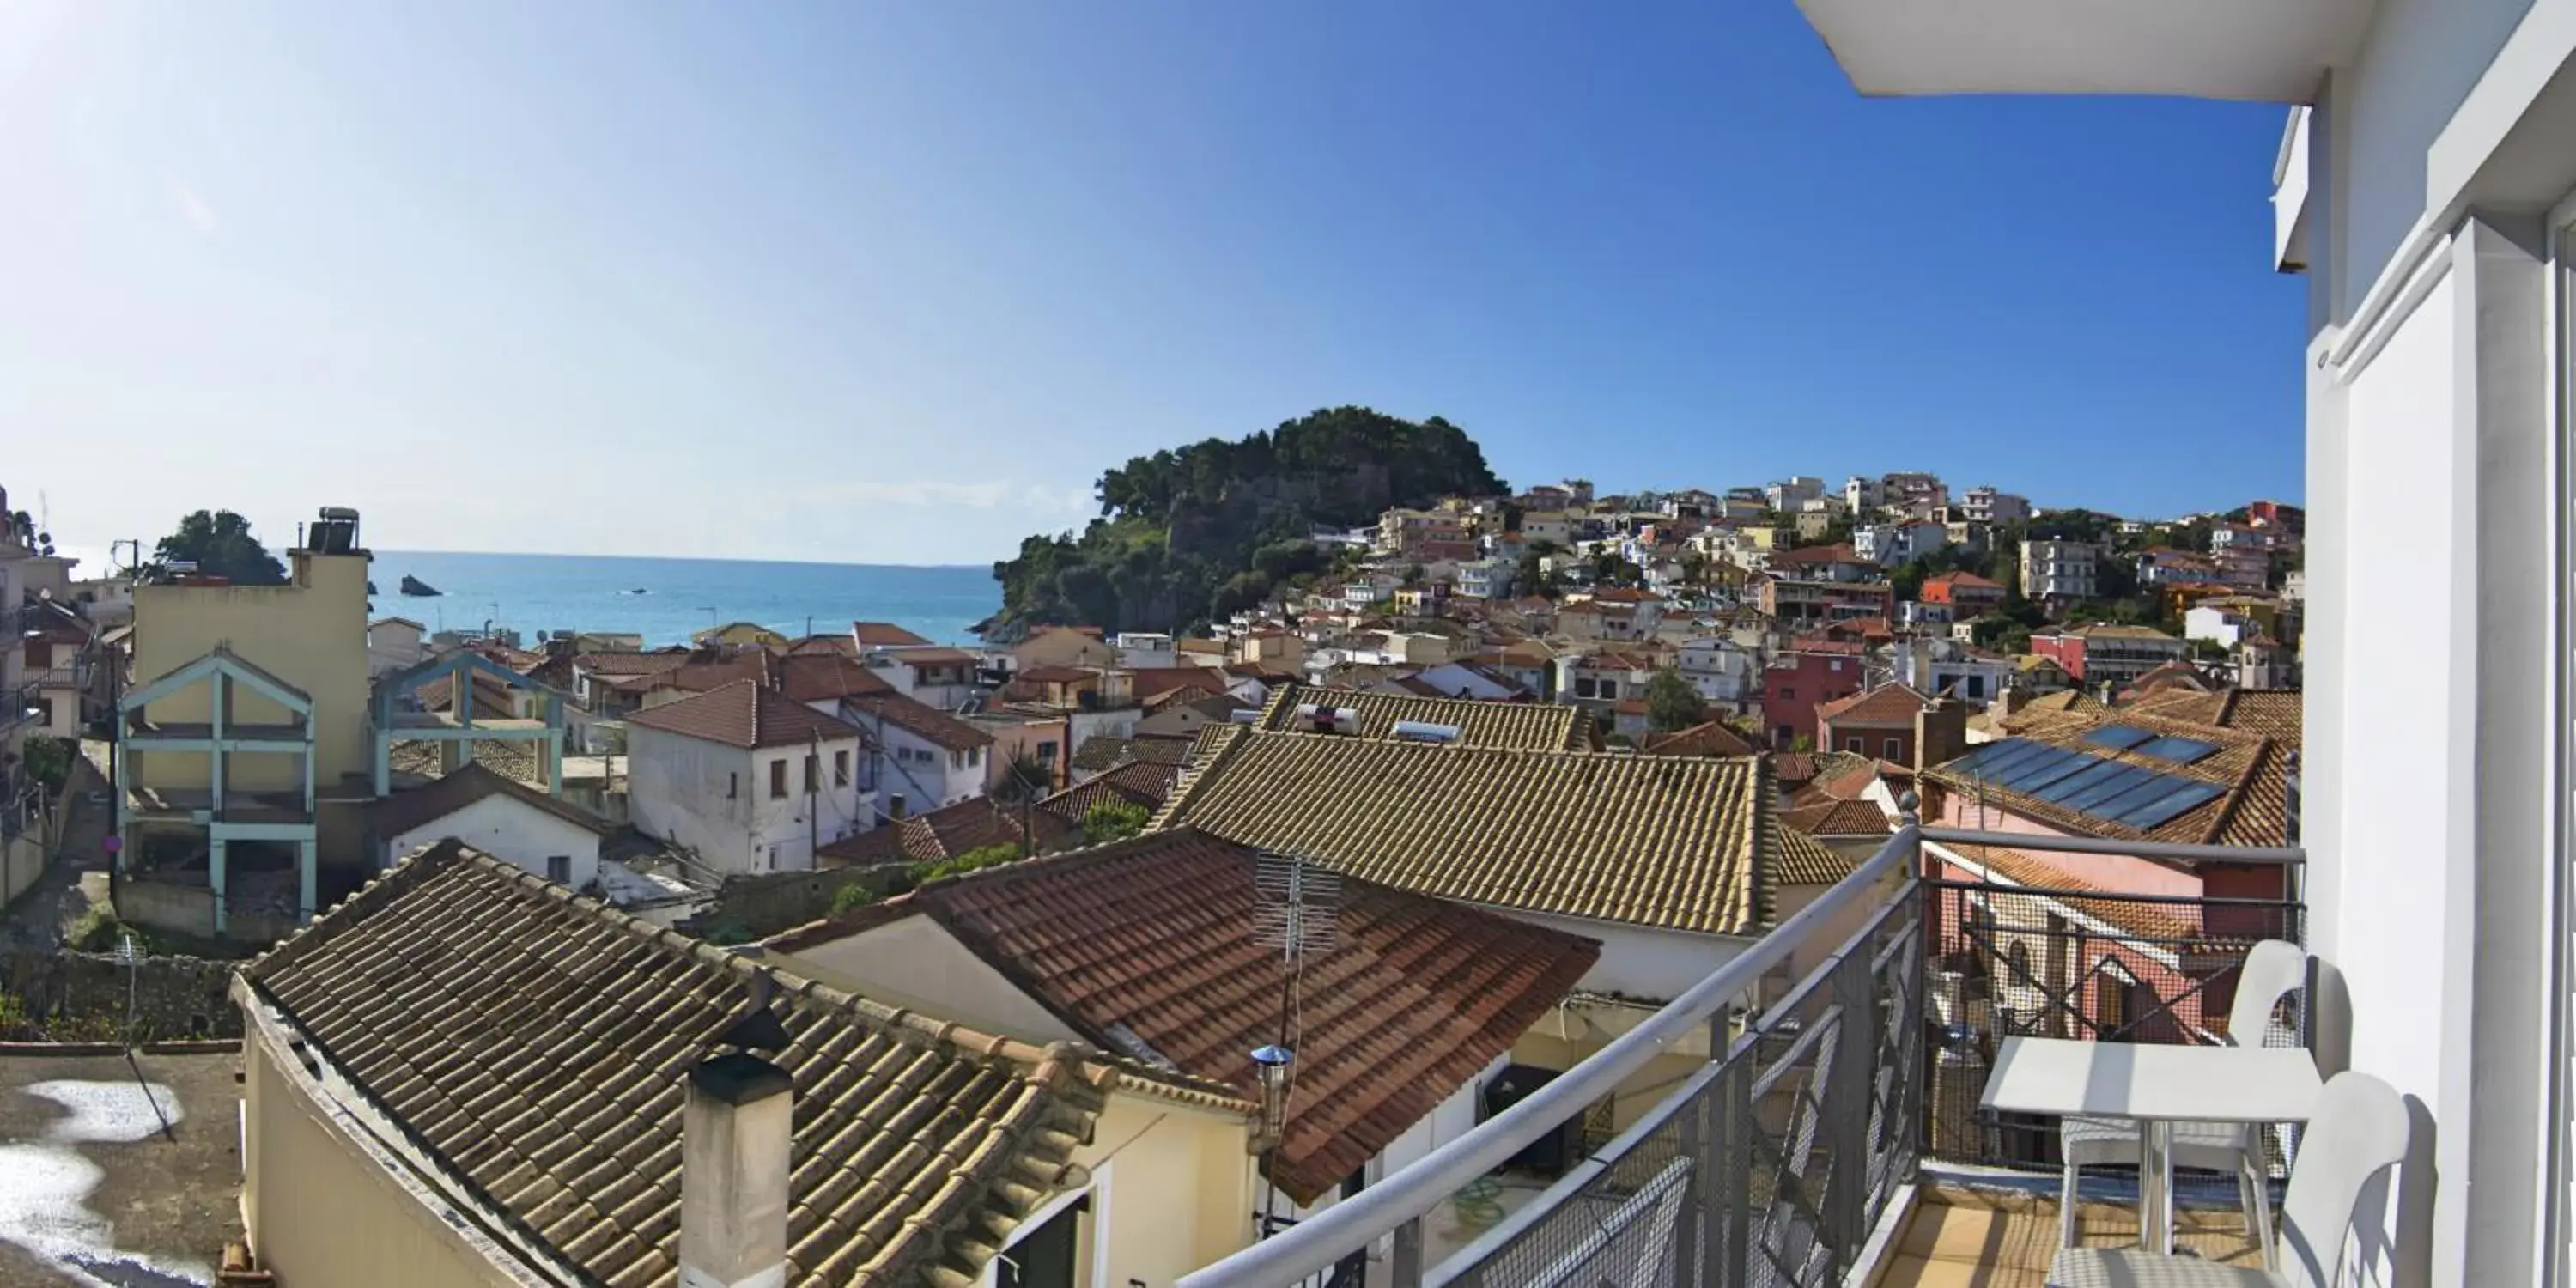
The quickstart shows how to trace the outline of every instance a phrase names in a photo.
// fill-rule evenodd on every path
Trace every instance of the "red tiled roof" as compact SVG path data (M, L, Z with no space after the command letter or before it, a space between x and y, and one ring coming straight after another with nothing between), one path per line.
M1816 836L1869 836L1890 834L1892 830L1881 807L1867 800L1849 800L1828 798L1818 803L1793 807L1780 813L1781 822Z
M857 695L894 693L892 685L867 667L853 659L835 654L804 654L781 658L772 671L778 691L796 702L813 702Z
M603 836L610 830L596 814L541 792L475 763L421 786L395 793L373 802L368 809L369 822L378 839L386 841L455 812L490 796L501 795Z
M1669 733L1649 734L1642 749L1652 754L1680 756L1741 756L1755 754L1756 749L1737 731L1721 721L1710 721Z
M1281 1001L1291 984L1280 954L1246 932L1257 904L1258 852L1186 827L937 881L872 912L871 925L900 908L930 919L1100 1048L1259 1095L1250 1050L1278 1040ZM1344 876L1337 913L1338 945L1306 962L1298 988L1297 1072L1274 1174L1291 1199L1312 1203L1473 1079L1573 988L1600 955L1595 941ZM829 924L792 932L777 945L823 943Z
M849 695L842 698L842 709L856 717L873 718L895 726L948 751L964 751L991 745L994 740L991 735L973 725L905 695L888 692Z
M832 866L863 867L949 859L988 845L1022 843L1021 810L990 798L979 796L826 844L817 851L818 857L833 861ZM1029 830L1036 834L1040 851L1053 848L1079 833L1075 826L1051 811L1034 808L1028 811Z
M575 659L576 666L585 671L599 675L626 675L656 673L675 669L690 662L692 655L687 649L669 649L649 652L599 652L578 654Z
M974 655L961 649L938 647L907 647L884 652L882 656L902 665L918 667L972 665L976 660Z
M842 720L814 710L746 678L687 698L637 711L627 717L628 724L746 749L755 749L805 743L814 739L845 740L860 737L860 730Z
M1817 711L1818 718L1826 722L1872 724L1912 724L1914 718L1930 705L1930 699L1902 683L1892 683L1821 706Z
M1183 690L1198 690L1202 696L1213 696L1224 692L1225 682L1212 668L1191 664L1179 666L1141 669L1130 672L1131 691L1141 703Z
M898 625L889 622L855 621L851 637L856 644L863 647L895 647L928 645L932 642Z
M1045 683L1077 683L1087 679L1095 679L1100 673L1096 670L1065 666L1039 666L1018 672L1015 678L1021 681Z

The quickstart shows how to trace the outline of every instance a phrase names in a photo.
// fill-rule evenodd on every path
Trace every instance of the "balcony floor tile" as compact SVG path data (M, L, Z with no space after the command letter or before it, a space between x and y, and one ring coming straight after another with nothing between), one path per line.
M1926 1188L1906 1230L1876 1281L1876 1288L2045 1288L2046 1271L2059 1242L2055 1199L2020 1191L1941 1186ZM2177 1213L2177 1244L2213 1261L2249 1267L2259 1266L2260 1258L2236 1212L2192 1209ZM2089 1246L2119 1246L2134 1243L2138 1226L2133 1209L2087 1202L2080 1208L2082 1242Z

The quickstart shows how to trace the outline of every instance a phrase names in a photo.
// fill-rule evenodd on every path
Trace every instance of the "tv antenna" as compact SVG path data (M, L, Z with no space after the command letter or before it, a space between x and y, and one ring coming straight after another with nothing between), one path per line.
M1254 942L1280 952L1284 974L1276 1041L1251 1053L1261 1087L1261 1120L1257 1135L1262 1154L1265 1191L1260 1202L1263 1237L1273 1233L1274 1167L1296 1078L1294 1051L1301 1034L1301 986L1305 958L1329 952L1338 946L1342 880L1337 872L1294 855L1263 851L1256 858L1251 926Z

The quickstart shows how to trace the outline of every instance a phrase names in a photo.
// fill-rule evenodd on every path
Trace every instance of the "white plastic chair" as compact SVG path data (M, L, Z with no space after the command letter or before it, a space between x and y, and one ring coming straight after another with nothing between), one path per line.
M2253 1125L2207 1122L2177 1122L2172 1126L2170 1158L2173 1167L2235 1173L2247 1222L2264 1252L2267 1266L2275 1266L2261 1129ZM2234 1046L2261 1046L2280 1000L2305 987L2309 955L2303 947L2286 941L2266 940L2254 944L2241 965L2225 1041ZM2064 1170L2060 1205L2061 1247L2073 1248L2079 1243L2077 1211L2079 1173L2082 1166L2140 1162L2141 1130L2134 1120L2069 1115L2061 1121L2060 1147Z
M2280 1217L2285 1267L2258 1269L2232 1267L2184 1256L2166 1256L2133 1249L2069 1248L2056 1252L2047 1280L2048 1288L2327 1288L2341 1281L2342 1259L2364 1190L2375 1177L2404 1158L2410 1135L2409 1115L2397 1093L2382 1080L2349 1071L2327 1082L2292 1171Z

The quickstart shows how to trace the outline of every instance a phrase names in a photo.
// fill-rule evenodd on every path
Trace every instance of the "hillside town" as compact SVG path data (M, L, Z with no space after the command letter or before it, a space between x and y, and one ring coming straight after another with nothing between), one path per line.
M583 1281L653 1283L707 1259L832 1283L848 1265L901 1268L893 1282L975 1283L1007 1248L1082 1238L1125 1279L1161 1284L1259 1242L1441 1147L1634 1029L1813 904L1886 888L1897 839L1934 824L2013 834L2014 848L1917 845L1908 867L1944 900L2073 918L2035 986L2107 1033L2209 1006L2206 970L2158 983L2192 896L2221 892L2278 912L2283 869L2143 858L2162 842L2278 849L2296 842L2301 511L2277 502L2154 520L2035 508L2026 497L1906 473L1611 497L1580 480L1385 512L1374 526L1312 534L1313 565L1266 601L1185 632L1127 632L1067 621L970 648L873 619L802 637L739 621L665 648L611 633L436 630L374 609L359 513L321 507L269 586L166 563L92 578L23 520L0 543L7 819L0 866L13 959L2 1038L158 1044L246 1069L240 1220L210 1219L128 1251L223 1267L223 1282L361 1282L378 1213L336 1230L280 1216L315 1184L385 1184L384 1161L330 1125L354 1113L415 1143L419 1200ZM1574 1114L1555 1153L1519 1159L1425 1228L1431 1249L1464 1249L1664 1101L1659 1088L1797 1011L1795 978L1829 964L1808 947L1727 1003L1724 1024L1663 1048L1649 1077ZM698 1154L700 1121L775 1113L793 1085L798 1206L788 1228L699 1249L680 1233L699 1173L750 1164ZM1998 1036L2009 1018L1983 980L2027 971L2027 943L1974 934L1935 945L1936 1004ZM541 1035L564 1071L457 1117L470 1066L422 1070L419 1051L489 1052ZM730 1047L721 1095L669 1075L667 1041ZM1986 764L2027 750L2087 774L2073 797ZM1925 1130L1953 1142L1977 1134L1969 1084L1940 1087ZM618 1109L621 1086L668 1119L643 1137L576 1129ZM846 1192L816 1177L892 1151L919 1172ZM2130 874L2046 850L2048 836L2139 847ZM1986 1163L2038 1160L2036 1141L1989 1133L1966 1151ZM981 1087L932 1119L908 1117L927 1080ZM615 1159L644 1160L636 1187L564 1188ZM920 1075L859 1073L886 1043L915 1049ZM1333 1284L1382 1282L1385 1255L1344 1258ZM527 1004L510 1039L474 1017Z

